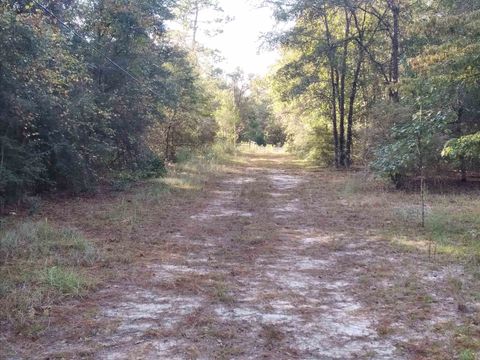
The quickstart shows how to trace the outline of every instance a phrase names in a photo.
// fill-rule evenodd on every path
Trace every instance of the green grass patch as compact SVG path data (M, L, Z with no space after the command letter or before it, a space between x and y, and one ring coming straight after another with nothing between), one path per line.
M466 258L469 262L475 265L480 265L480 214L474 212L458 210L454 211L446 209L434 209L426 218L425 228L427 239L434 242L437 246L437 252Z
M85 277L84 277L77 272L59 267L56 266L46 269L43 276L45 284L50 287L56 290L65 295L79 295L83 290L87 289L89 284Z
M30 333L40 331L41 327L37 320L48 313L49 306L66 298L79 295L95 283L85 275L84 269L98 260L99 256L97 249L76 230L68 228L54 226L45 220L37 222L28 221L16 224L0 231L0 321L6 321L19 331Z
M478 325L472 324L466 324L466 325L458 327L455 330L454 341L455 339L455 345L458 350L458 358L464 360L473 360L477 359L477 356L480 351L480 329Z
M52 226L46 221L36 222L24 222L13 228L0 233L0 264L5 264L10 261L14 261L19 259L26 260L44 259L49 258L50 261L56 264L85 265L93 264L97 256L95 248L78 232L72 229L66 228L56 228Z
M461 351L459 355L459 360L476 360L476 352L470 349L466 349L466 350Z

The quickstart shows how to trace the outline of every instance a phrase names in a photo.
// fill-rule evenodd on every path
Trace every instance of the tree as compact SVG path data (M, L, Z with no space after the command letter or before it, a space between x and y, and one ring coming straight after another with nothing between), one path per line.
M162 170L164 154L168 160L174 156L176 146L198 146L213 139L212 99L204 94L204 81L187 51L172 43L167 33L166 22L172 19L175 2L171 0L122 1L118 0L90 0L79 2L46 2L44 7L32 2L9 1L0 3L0 61L0 200L10 202L28 194L50 189L63 189L76 192L89 190L98 182L110 179L120 172L126 171L144 175L156 175ZM152 136L158 128L173 129L166 138Z
M467 148L471 146L475 150L475 142L469 141L469 135L479 130L478 112L480 108L478 103L480 71L478 56L479 47L477 39L480 34L478 23L480 13L477 5L453 3L438 1L418 9L423 16L418 16L409 35L409 58L405 68L404 82L401 87L403 107L408 107L405 112L415 114L421 104L426 114L433 114L436 121L431 122L425 130L421 140L437 139L434 147L430 148L431 157L425 165L433 172L439 171L445 167L444 160L450 161L450 165L460 171L462 181L467 181L467 169L474 169L476 164ZM403 152L399 150L389 161L384 150L390 147L394 148L402 142L414 141L416 134L407 132L399 140L389 136L396 133L399 127L415 128L416 120L412 116L410 120L401 122L393 121L389 134L385 132L374 164L382 163L394 166L402 156ZM412 172L411 169L405 168L398 173L405 175ZM441 158L442 148L444 156Z
M223 16L223 10L220 6L218 0L182 0L178 2L177 9L177 15L178 19L188 35L188 37L191 41L190 47L193 52L198 51L198 35L201 31L210 36L214 36L222 31L218 26L231 20L229 16ZM202 14L206 14L207 14L202 21ZM212 14L216 15L211 19Z
M295 27L287 33L281 35L277 40L284 48L296 51L292 59L283 66L279 73L291 85L285 89L290 98L304 96L318 99L312 103L327 102L329 107L332 137L334 148L334 162L337 167L348 167L352 164L353 135L358 96L361 86L360 80L365 69L366 51L379 31L380 21L360 6L335 1L318 3L299 1L280 12L279 19L295 21Z

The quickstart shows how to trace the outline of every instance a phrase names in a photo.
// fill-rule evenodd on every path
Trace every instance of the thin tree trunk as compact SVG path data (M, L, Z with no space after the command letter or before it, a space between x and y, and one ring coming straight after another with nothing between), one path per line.
M166 161L170 161L170 151L171 133L171 126L170 124L167 128L166 133L166 139L165 141L166 143L164 155Z
M337 112L337 86L335 80L335 72L333 67L331 67L330 72L332 96L331 104L332 110L332 120L333 136L335 156L335 165L338 169L339 165L339 140L338 135Z
M197 40L198 24L200 7L199 6L199 0L196 0L195 3L195 13L193 26L192 43L192 50L194 50L195 51L197 47Z
M389 0L388 5L392 13L393 21L393 33L391 34L392 48L391 57L390 80L390 84L389 95L391 100L395 102L399 102L399 93L398 89L399 75L400 34L400 23L399 25L400 17L400 6L396 2L396 0Z
M353 122L354 108L358 87L358 82L362 64L363 62L363 54L361 53L358 60L354 75L349 101L349 108L347 120L347 133L346 156L346 166L349 167L353 163L351 158L352 154L353 142ZM359 51L363 51L360 48Z
M458 138L462 136L462 122L464 110L461 100L458 101L457 116L457 120L455 128L455 132ZM467 182L467 176L466 165L464 156L460 156L459 161L460 161L460 165L461 181L463 182Z
M166 161L174 160L170 158L170 157L172 150L171 151L172 137L172 132L173 126L178 110L178 103L177 106L174 110L172 115L168 121L167 123L170 124L167 126L166 133L166 137L165 141L166 143L164 155Z
M351 16L345 8L345 19L346 21L345 26L344 49L343 47L342 64L340 78L339 103L340 124L339 142L340 162L340 166L346 167L347 163L346 162L345 139L345 85L346 81L347 65L348 47L349 43L348 39L350 32Z
M330 66L330 72L331 92L332 96L331 101L331 111L332 131L334 147L334 154L335 158L334 161L337 168L340 166L340 157L339 142L337 109L338 89L339 82L338 77L338 70L335 66L335 49L331 43L331 37L328 20L326 11L323 16L326 33L328 48L328 55Z
M172 124L170 131L170 142L169 159L170 161L175 162L176 160L176 136L175 126L173 125Z

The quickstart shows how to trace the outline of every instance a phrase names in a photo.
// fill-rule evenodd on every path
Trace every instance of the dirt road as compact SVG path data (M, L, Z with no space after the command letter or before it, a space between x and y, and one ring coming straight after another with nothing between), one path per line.
M455 324L467 315L459 313L457 300L446 285L451 277L464 273L461 267L429 262L425 254L403 252L382 239L381 229L387 215L380 199L371 199L369 203L350 203L339 195L338 186L341 176L331 176L327 172L305 170L283 155L268 154L243 157L224 174L208 183L198 203L178 208L173 215L175 226L166 230L164 223L152 221L134 236L150 239L151 244L131 266L128 275L85 299L74 302L50 328L39 340L14 343L11 348L20 358L27 355L42 358L155 359L402 359L439 358L450 358Z

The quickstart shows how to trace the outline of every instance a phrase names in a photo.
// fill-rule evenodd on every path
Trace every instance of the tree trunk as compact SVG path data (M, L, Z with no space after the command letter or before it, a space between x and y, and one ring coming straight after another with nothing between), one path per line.
M457 137L461 137L463 135L462 128L462 122L464 110L463 106L462 101L458 99L457 118L455 129L455 133ZM461 182L467 182L467 176L466 165L464 156L460 156L459 160L460 164ZM460 99L460 95L458 95L459 99Z
M400 17L400 6L396 2L396 0L388 0L388 6L392 13L393 21L393 32L391 35L392 48L391 55L390 78L390 83L389 96L391 100L395 102L399 102L399 93L398 89L399 75L399 67L400 45L400 23L399 25Z
M346 166L349 167L353 163L351 158L352 154L353 142L353 120L355 100L356 98L358 86L358 82L363 61L363 56L362 51L363 50L359 49L360 53L356 68L355 69L349 101L349 108L347 122L347 133L346 156Z
M192 41L192 50L195 51L197 47L197 40L198 24L200 7L199 4L199 0L196 0L195 3L195 13L193 26Z
M329 26L328 19L326 11L323 16L324 23L326 32L326 38L328 46L328 57L330 65L331 98L331 114L332 128L334 148L334 154L335 158L334 160L336 169L340 166L340 154L339 143L338 122L338 118L337 114L338 110L337 106L339 85L339 80L338 69L336 68L335 55L335 47L332 46L331 40L331 36Z
M169 125L166 130L165 149L164 156L166 161L169 161L170 149L170 144L171 138L170 140L171 132L171 125Z
M335 163L335 167L339 168L339 139L338 135L337 112L337 85L335 79L335 71L332 66L330 69L330 76L332 91L332 98L331 102L332 114L332 121L334 148Z
M348 47L349 43L348 39L350 35L351 16L346 9L345 12L345 30L344 45L342 59L342 64L340 78L340 88L338 96L339 98L339 108L340 122L339 127L340 129L339 138L340 166L344 167L347 166L345 146L345 86L347 69L347 65Z

